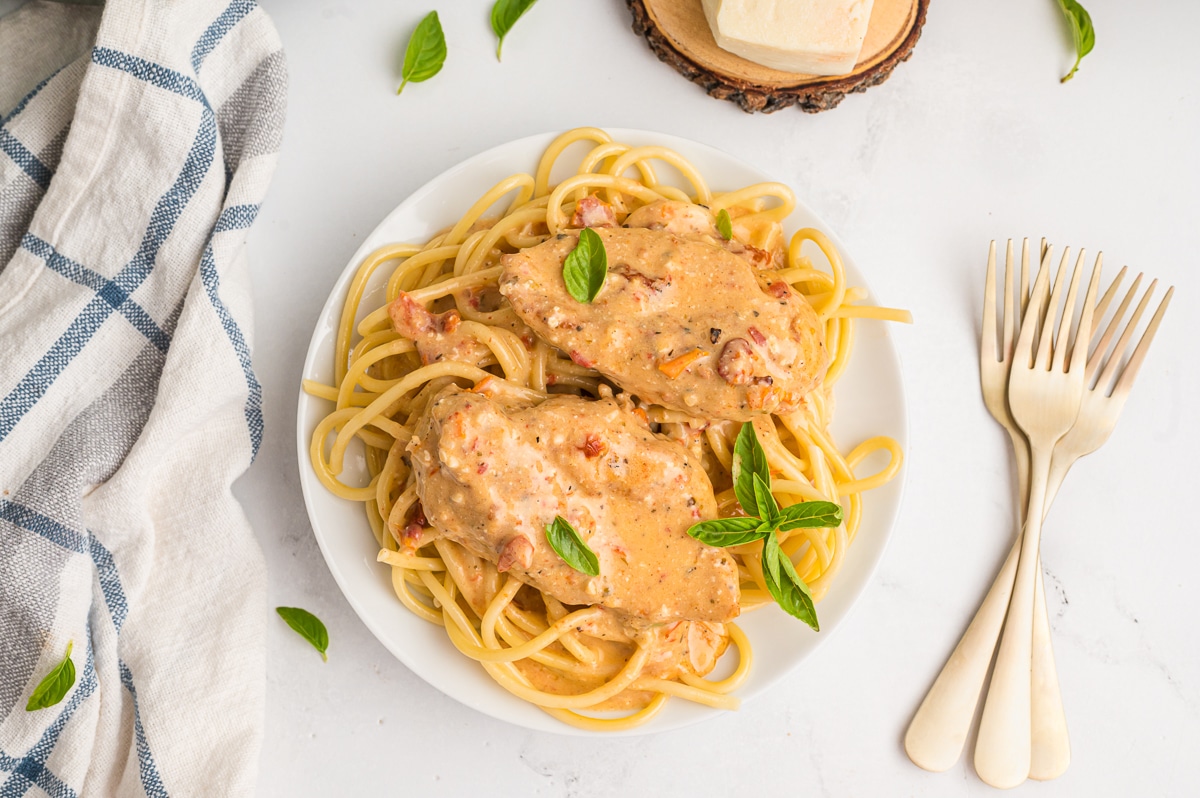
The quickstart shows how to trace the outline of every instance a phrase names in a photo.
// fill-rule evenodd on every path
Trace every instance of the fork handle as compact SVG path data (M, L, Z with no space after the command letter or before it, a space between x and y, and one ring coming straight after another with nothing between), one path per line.
M1070 740L1056 667L1044 589L1043 571L1039 563L1035 593L1031 697L1032 736L1030 778L1043 781L1058 778L1068 769L1071 757ZM1055 499L1063 480L1077 458L1056 453L1051 464L1045 503L1045 512Z
M974 760L977 775L991 786L1005 789L1017 786L1028 778L1031 764L1032 729L1031 700L1034 594L1040 562L1038 554L1052 447L1031 446L1030 496L1017 570L999 649L981 720Z
M977 612L911 721L904 742L907 755L919 767L936 772L946 771L957 762L963 749L1001 630L1010 599L1019 557L1021 538L1018 537Z
M977 612L911 721L904 740L906 753L915 764L929 771L942 772L952 767L961 755L1002 628L1015 578L1021 543L1017 538ZM1040 565L1036 587L1032 653L1033 675L1031 702L1032 734L1030 777L1039 780L1053 779L1065 772L1070 760L1069 736L1057 677Z
M1031 762L1029 777L1036 780L1050 780L1061 776L1069 766L1071 757L1069 736L1056 668L1044 590L1043 572L1039 562L1036 578L1033 633L1031 700Z
M906 753L916 766L939 773L952 768L961 755L1002 629L1012 591L1023 536L1019 533L977 612L910 722L904 741ZM1070 742L1055 663L1040 559L1037 567L1033 623L1031 705L1031 762L1029 778L1048 781L1062 775L1070 764ZM1023 436L1013 439L1023 511L1027 505L1029 461L1027 445ZM1072 462L1053 459L1042 512L1048 511Z

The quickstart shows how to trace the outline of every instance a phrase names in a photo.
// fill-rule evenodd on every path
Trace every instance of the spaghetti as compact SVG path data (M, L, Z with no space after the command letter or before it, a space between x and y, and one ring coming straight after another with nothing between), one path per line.
M831 440L832 390L852 354L856 319L911 321L906 311L857 304L866 293L847 284L839 254L824 234L808 227L784 241L782 222L796 206L792 191L779 183L761 183L725 193L714 193L694 166L672 149L618 143L599 128L579 128L559 136L547 147L534 174L516 174L501 181L479 198L453 226L422 245L387 245L366 256L350 284L337 330L333 385L305 382L304 390L335 405L313 430L310 452L313 468L327 490L363 505L399 602L423 620L444 626L451 644L486 670L503 688L574 727L614 731L647 722L673 697L723 709L737 708L734 693L753 665L751 643L735 623L725 624L722 633L737 650L737 668L719 682L685 670L675 678L658 678L646 664L653 651L644 644L616 642L584 634L601 609L565 606L547 593L523 601L532 587L469 554L443 537L414 548L402 546L406 527L423 524L414 476L405 452L417 422L432 397L451 383L472 389L484 382L530 404L560 392L590 398L622 391L620 386L536 337L518 337L519 319L505 301L483 310L477 292L495 288L501 272L500 256L540 244L568 225L578 203L593 193L610 203L620 218L659 199L687 201L730 214L735 240L775 255L777 274L813 305L822 326L831 362L823 382L792 413L758 416L754 423L772 472L772 490L780 506L815 500L837 501L845 507L844 522L836 529L800 529L780 534L780 543L817 602L828 592L862 521L862 493L891 481L901 468L902 454L895 440L877 435L843 454ZM402 293L424 305L458 310L461 332L486 349L486 357L470 363L448 358L424 365L413 341L394 331L386 307ZM658 405L643 405L650 423L665 438L699 438L721 516L734 515L737 505L730 474L737 423L693 417ZM728 549L737 558L743 612L772 601L764 582L758 544ZM364 447L370 479L366 485L347 485L338 478L355 439ZM571 176L552 186L551 175L566 149L579 141L592 144ZM362 299L373 277L387 265L386 304L362 312ZM888 464L867 477L855 473L863 461L878 451L888 454ZM688 190L661 181L656 166L664 163L682 175ZM829 269L816 267L805 251L819 252ZM487 215L507 200L498 218ZM596 713L622 707L627 714Z

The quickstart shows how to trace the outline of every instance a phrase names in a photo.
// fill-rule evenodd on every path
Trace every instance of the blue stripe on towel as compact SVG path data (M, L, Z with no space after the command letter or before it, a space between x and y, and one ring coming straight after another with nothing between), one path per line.
M128 604L111 552L89 531L89 544L90 554L96 569L97 577L116 632L119 636L128 614ZM121 684L128 690L133 701L136 743L141 781L147 798L169 798L164 786L147 739L141 718L139 702L131 671L124 661L118 660Z
M136 745L139 763L140 778L147 798L168 798L168 794L164 786L147 741L141 718L139 705L131 671L124 662L119 662L119 668L122 685L129 691L133 700L134 712Z
M205 250L201 261L200 274L205 290L229 339L241 366L248 388L248 394L244 412L246 417L251 445L251 461L255 459L260 448L264 432L264 424L262 410L262 388L253 370L249 348L240 327L220 298L219 293L220 279L217 271L211 244Z
M253 223L261 206L257 204L244 204L242 205L230 206L223 209L214 228L214 233L224 232L229 230L248 229Z
M207 98L195 80L177 71L142 58L107 47L94 47L92 53L93 63L125 72L142 81L208 106Z
M68 64L56 70L50 75L44 79L25 95L7 115L0 119L0 126L6 125L23 111L27 104L61 72L71 64Z
M170 346L170 336L159 327L141 305L132 300L119 286L93 270L61 255L50 244L29 232L22 237L21 247L43 259L52 270L70 280L95 291L107 301L156 347L165 354Z
M12 774L3 787L4 795L23 795L31 786L36 785L53 798L77 798L77 794L41 762L30 758L15 759L0 751L0 770Z
M0 518L20 528L36 534L66 550L82 554L88 553L95 566L99 583L114 624L115 631L119 634L128 613L128 605L111 552L91 533L84 535L33 509L13 501L0 499Z
M89 530L88 543L90 556L95 566L98 580L113 622L115 630L119 635L128 613L128 605L112 554Z
M256 3L249 0L234 0L231 4L220 14L202 35L191 52L191 63L194 70L198 73L203 62L225 35L243 18L257 7Z
M87 540L84 536L49 517L23 505L0 498L0 518L28 531L36 533L50 542L70 551L81 553L87 552Z
M0 127L0 150L22 169L34 182L44 190L49 187L53 172L44 164L5 128Z
M165 354L170 346L170 337L161 329L141 306L131 300L127 300L117 309L131 325L140 332L160 351Z
M47 262L48 266L58 273L70 280L98 292L109 282L104 276L87 267L61 255L50 244L39 237L28 232L22 237L21 247Z

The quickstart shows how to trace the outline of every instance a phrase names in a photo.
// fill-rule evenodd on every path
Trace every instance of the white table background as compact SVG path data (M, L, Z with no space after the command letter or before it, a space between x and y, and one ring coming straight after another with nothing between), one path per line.
M442 74L395 97L403 43L427 6L392 0L263 1L284 39L292 74L285 147L271 193L249 240L256 302L255 367L265 387L266 437L257 462L236 487L269 563L271 604L305 605L328 623L332 641L327 665L281 623L271 623L266 734L260 779L263 796L396 795L553 795L794 794L842 796L988 794L967 760L943 775L923 772L907 761L900 742L911 715L967 623L1009 546L1014 524L1008 439L986 413L977 386L977 330L987 241L1025 235L1104 250L1110 276L1124 263L1177 285L1177 296L1119 427L1106 447L1077 466L1054 507L1043 549L1058 664L1075 755L1071 770L1058 782L1019 788L1042 795L1195 795L1200 786L1200 653L1196 606L1197 522L1187 499L1198 476L1197 351L1189 326L1197 320L1197 228L1200 224L1200 68L1194 50L1200 3L1089 0L1099 44L1072 83L1057 82L1070 63L1068 34L1055 2L935 2L915 54L888 82L817 116L790 110L755 117L707 96L656 59L631 28L625 3L544 1L517 25L496 63L486 0L453 0L439 4L450 55ZM333 582L314 541L299 492L293 428L301 364L313 322L335 278L365 235L410 192L463 158L517 137L581 125L635 127L690 137L733 153L789 183L842 237L883 303L912 309L917 324L896 330L911 411L906 500L885 561L844 628L786 684L730 715L678 732L639 738L585 739L530 732L483 716L434 691L388 654L359 621Z

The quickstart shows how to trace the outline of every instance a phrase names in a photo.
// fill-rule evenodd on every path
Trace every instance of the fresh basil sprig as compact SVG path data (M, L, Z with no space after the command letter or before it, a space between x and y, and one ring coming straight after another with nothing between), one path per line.
M759 518L751 517L731 517L702 522L692 526L688 531L689 535L709 545L720 547L736 546L762 539L766 534L760 530L761 522Z
M811 501L795 504L783 509L777 517L779 524L778 531L789 531L801 528L836 528L841 524L843 516L841 506L833 503L820 501Z
M782 551L776 535L770 533L764 540L762 560L764 577L769 591L783 609L788 613L804 621L815 631L819 631L819 625L812 596L806 584L798 577L789 556Z
M805 528L831 528L842 524L843 508L838 504L822 501L803 502L780 509L770 489L770 473L765 452L758 440L752 423L746 421L740 430L734 449L732 470L735 494L746 516L717 519L698 523L688 529L689 535L707 544L719 547L737 546L763 539L762 564L767 588L782 610L820 631L811 592L797 574L789 557L782 551L776 532Z
M501 60L501 49L505 37L522 15L534 5L537 0L497 0L492 9L491 16L491 26L498 39L496 52L497 60Z
M1060 79L1064 83L1071 79L1079 68L1081 60L1093 50L1095 43L1095 37L1094 28L1089 13L1075 0L1058 0L1061 8L1069 23L1071 30L1076 52L1076 60L1069 73Z
M603 241L597 233L590 228L585 228L580 231L579 242L563 262L563 276L568 292L573 298L582 303L589 303L593 301L605 283L607 272L607 256Z
M590 576L599 576L599 563L596 554L590 549L570 523L561 516L556 516L553 522L545 527L547 539L555 553L573 569Z
M735 494L745 513L750 516L763 515L758 506L752 477L756 476L769 486L770 482L770 474L766 455L758 440L752 424L744 423L736 440L732 462L732 472Z
M718 213L716 221L716 227L721 236L726 240L732 239L732 220L727 210L723 208Z
M304 609L295 607L277 607L276 611L289 626L318 650L324 660L328 661L327 652L329 641L328 633L325 626L316 616Z
M417 26L407 43L401 75L402 81L397 91L399 95L408 83L417 83L425 81L437 74L443 66L447 53L445 38L437 12L432 10Z
M41 680L32 693L26 705L26 712L34 711L56 705L64 698L75 682L76 672L71 656L74 642L69 640L64 659Z

